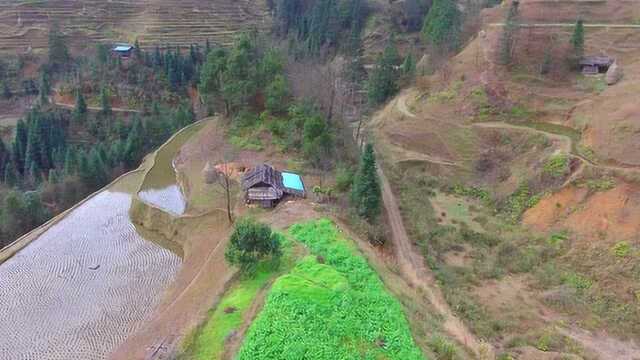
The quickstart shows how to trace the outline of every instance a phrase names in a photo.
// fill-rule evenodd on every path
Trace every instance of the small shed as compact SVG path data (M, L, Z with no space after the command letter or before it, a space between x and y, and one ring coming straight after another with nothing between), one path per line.
M306 193L302 179L299 175L287 172L281 172L266 164L261 164L251 169L244 174L242 178L242 188L245 193L245 201L249 204L258 204L265 208L273 207L282 199L286 196L306 197Z
M581 70L582 74L587 75L593 75L606 73L615 60L613 58L606 56L586 56L581 59L579 63Z
M128 58L130 57L133 50L133 46L129 44L116 44L114 48L113 46L112 52L113 54L121 57L122 58Z

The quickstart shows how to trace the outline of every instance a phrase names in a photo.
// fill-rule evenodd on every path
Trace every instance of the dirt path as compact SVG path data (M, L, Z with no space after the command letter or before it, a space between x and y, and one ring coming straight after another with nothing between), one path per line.
M384 206L390 223L393 242L396 252L398 264L402 273L407 279L411 285L419 287L423 291L424 295L444 319L443 326L447 333L469 349L478 357L487 353L489 358L493 358L493 351L490 345L477 339L460 319L455 316L449 307L435 281L433 274L425 265L424 258L414 249L404 226L398 205L389 183L380 167L378 171L381 183Z
M586 28L611 28L634 29L640 29L640 24L615 24L597 23L593 24L589 23L585 23L583 26ZM553 27L574 28L576 23L534 23L532 24L520 24L519 27L526 28L548 28ZM490 23L489 26L494 27L504 27L506 23Z
M627 172L633 172L640 173L640 167L630 166L608 165L597 164L581 155L572 151L573 147L573 140L568 136L535 129L531 127L511 124L503 122L484 122L480 123L475 123L471 126L477 127L501 129L513 129L520 130L532 133L542 134L552 139L556 139L565 143L562 150L571 156L579 159L584 164L579 171L582 172L585 166L589 166L600 169Z
M56 106L72 110L75 109L75 105L58 102L57 102L52 98L50 96L50 102ZM129 113L140 113L141 111L139 110L123 108L114 107L110 109L114 112ZM102 111L101 107L88 106L87 109L91 111Z
M409 94L407 91L400 96L399 95L396 101L396 106L397 110L401 112L404 115L411 118L415 118L417 114L415 114L409 110L407 103L407 96L408 98Z
M252 322L263 307L266 297L270 290L274 281L270 281L262 287L257 295L254 299L251 306L244 315L243 322L238 330L234 332L226 339L223 353L221 359L224 360L231 360L237 353L245 337L245 334Z
M595 334L577 327L566 327L556 326L556 329L559 333L575 340L586 349L594 353L601 359L632 360L640 359L640 347L634 342L627 342L616 339L605 334Z

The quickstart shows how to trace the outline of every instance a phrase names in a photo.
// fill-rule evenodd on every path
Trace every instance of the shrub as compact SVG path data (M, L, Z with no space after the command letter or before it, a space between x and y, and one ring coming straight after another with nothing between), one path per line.
M558 154L550 157L545 163L543 167L543 173L552 177L557 178L564 177L569 171L569 157L565 154Z
M280 244L280 240L277 234L272 232L269 226L257 222L250 218L245 218L239 220L236 224L225 253L225 258L230 264L239 266L242 273L247 274L252 274L259 260L260 260L270 255L276 266L281 255Z
M337 191L341 192L345 192L349 190L353 182L354 174L352 169L344 165L339 165L336 170L335 180L336 184L335 187Z
M628 256L631 252L631 247L628 242L624 241L622 241L617 243L610 249L615 256L620 257L624 257Z
M604 178L600 179L590 179L585 181L582 185L587 187L589 190L597 192L609 190L615 188L616 184L615 180L608 178Z
M586 277L580 274L573 272L569 272L563 275L563 282L568 285L580 291L587 290L592 287L592 281Z
M455 345L446 339L441 336L435 335L429 342L430 347L437 356L437 360L455 360L457 352Z

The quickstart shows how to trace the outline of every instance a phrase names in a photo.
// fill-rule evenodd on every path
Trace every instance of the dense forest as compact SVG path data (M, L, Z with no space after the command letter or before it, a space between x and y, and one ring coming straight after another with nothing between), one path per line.
M124 65L119 57L112 56L107 45L97 45L95 57L73 59L70 55L62 35L54 31L50 39L50 52L48 62L41 66L39 80L35 85L37 96L35 104L25 117L16 123L14 139L7 144L0 139L0 199L3 205L0 211L0 246L4 246L48 219L71 206L90 193L102 187L119 175L138 166L142 157L167 139L175 132L196 120L190 101L184 100L187 87L193 85L204 56L197 47L193 46L188 54L182 55L179 49L161 51L157 47L153 53L144 52L136 45L133 57ZM127 83L142 95L144 110L138 113L120 114L111 109L110 86L120 82ZM63 110L50 103L52 92L51 85L52 81L76 77L76 81L74 110ZM98 93L100 111L88 111L86 93ZM154 98L152 94L161 93L174 94L169 98ZM4 96L14 96L9 89ZM100 84L99 88L92 84Z

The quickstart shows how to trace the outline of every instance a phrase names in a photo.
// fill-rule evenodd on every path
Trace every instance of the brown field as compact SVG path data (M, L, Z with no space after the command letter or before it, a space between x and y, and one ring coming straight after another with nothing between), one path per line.
M69 36L72 46L79 49L92 46L97 42L132 42L138 39L142 47L163 46L186 46L196 43L203 44L208 38L212 43L229 44L237 32L255 27L261 30L268 22L266 4L261 0L246 0L238 1L222 0L211 2L195 0L182 1L160 0L78 1L55 0L51 1L30 1L18 2L3 0L0 4L0 51L12 53L46 49L48 28L54 23L58 23L63 32Z

